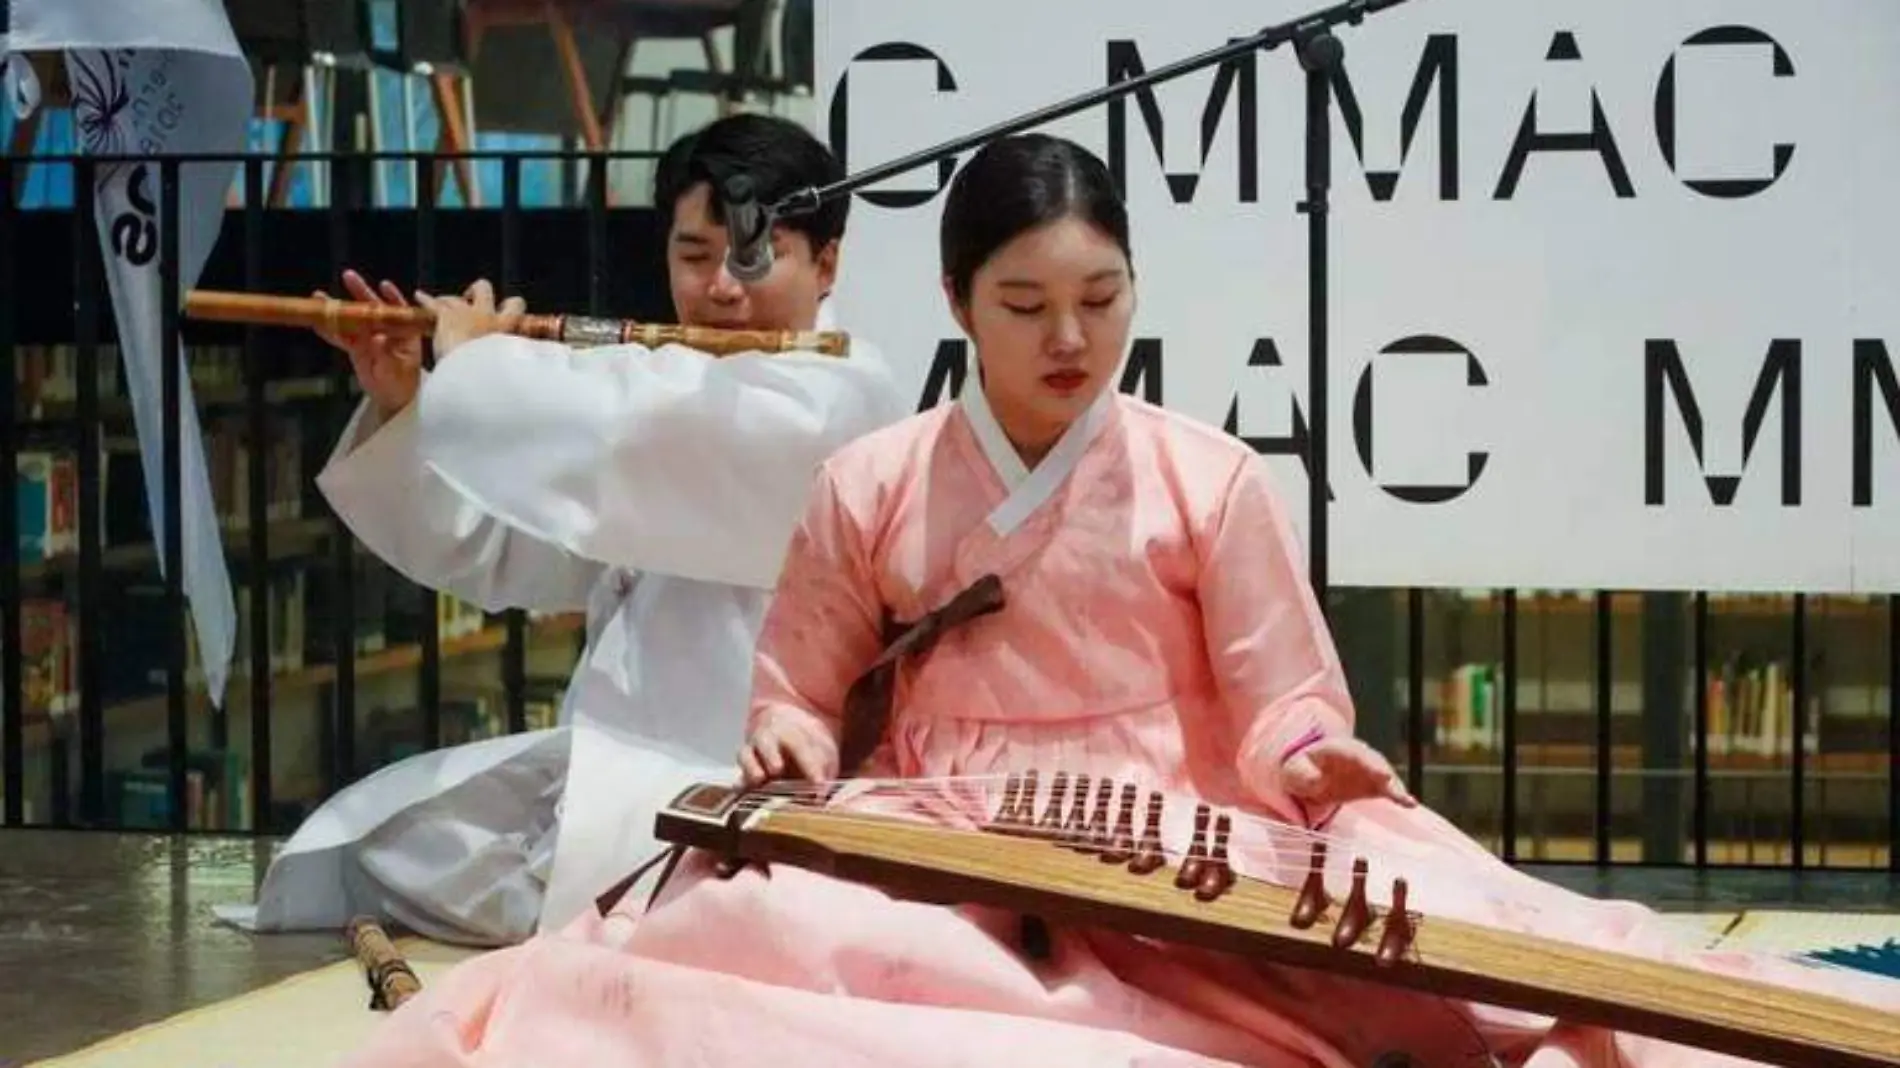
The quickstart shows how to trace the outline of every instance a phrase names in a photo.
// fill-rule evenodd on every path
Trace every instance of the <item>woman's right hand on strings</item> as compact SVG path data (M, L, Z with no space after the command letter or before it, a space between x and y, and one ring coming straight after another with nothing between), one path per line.
M393 335L379 332L340 335L319 328L316 333L328 343L348 354L358 382L377 408L383 421L393 417L412 402L421 383L423 343L420 336ZM348 300L368 303L407 306L408 302L399 288L386 280L374 288L356 271L346 271L342 277ZM327 293L319 291L313 295L321 299L331 299Z
M738 754L745 787L749 788L777 779L796 777L814 781L826 781L836 777L839 759L838 741L819 718L801 709L774 707L755 718L753 730ZM788 775L788 771L796 771L796 776Z

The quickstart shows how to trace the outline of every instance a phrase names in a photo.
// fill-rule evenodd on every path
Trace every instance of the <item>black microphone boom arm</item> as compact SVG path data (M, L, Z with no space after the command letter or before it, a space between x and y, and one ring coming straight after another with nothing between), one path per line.
M1039 126L1166 81L1216 65L1256 50L1268 51L1290 41L1306 44L1327 36L1332 26L1343 24L1357 25L1368 15L1401 3L1405 0L1346 0L1333 6L1267 28L1254 35L1080 95L868 169L822 187L808 187L785 196L767 210L772 219L811 213L828 201L1000 138Z
M1284 43L1294 42L1305 77L1306 197L1298 206L1308 221L1308 443L1303 455L1309 480L1308 579L1324 613L1329 615L1328 476L1329 403L1327 384L1329 357L1329 191L1331 180L1330 118L1334 89L1343 79L1343 46L1329 31L1338 24L1358 25L1368 15L1399 4L1405 0L1346 0L1324 9L1267 28L1254 35L1083 94L930 148L881 164L823 187L808 187L785 196L764 210L765 221L813 212L830 200L1009 135L1021 132L1257 50L1270 50ZM1506 806L1512 805L1511 766L1507 764ZM1415 753L1413 766L1422 766Z

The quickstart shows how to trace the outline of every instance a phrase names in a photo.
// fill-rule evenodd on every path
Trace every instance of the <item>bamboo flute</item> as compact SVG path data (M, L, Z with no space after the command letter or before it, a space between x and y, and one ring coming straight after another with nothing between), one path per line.
M652 348L675 343L718 356L750 352L769 353L809 352L838 357L848 354L850 335L837 331L739 330L558 314L524 315L512 333L525 338L551 340L579 347L635 343ZM426 308L310 297L297 297L198 289L187 294L184 316L199 321L324 330L343 336L373 332L424 335L434 331L435 315Z

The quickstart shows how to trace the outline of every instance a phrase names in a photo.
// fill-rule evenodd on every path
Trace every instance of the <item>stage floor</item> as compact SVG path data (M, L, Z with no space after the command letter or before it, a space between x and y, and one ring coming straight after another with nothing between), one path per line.
M78 1049L138 1026L237 996L350 955L339 935L255 937L216 922L212 905L251 902L274 843L263 841L0 829L0 973L9 979L0 985L0 1066L11 1066Z
M0 830L0 974L10 977L0 988L0 1068L79 1050L116 1034L262 989L284 979L349 958L339 935L254 937L215 922L212 905L249 902L269 858L272 842L32 830ZM1834 913L1900 912L1900 879L1880 873L1709 872L1528 866L1533 873L1586 893L1645 901L1665 911L1710 914L1712 924L1744 910L1817 910Z

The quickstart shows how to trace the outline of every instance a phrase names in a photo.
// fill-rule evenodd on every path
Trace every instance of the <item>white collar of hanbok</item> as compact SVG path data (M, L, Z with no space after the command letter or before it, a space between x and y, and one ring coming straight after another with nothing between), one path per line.
M1032 471L1005 435L987 401L979 375L961 394L960 401L982 452L1009 491L1006 499L987 519L997 535L1007 535L1036 511L1073 472L1085 452L1104 426L1116 396L1114 388L1105 388L1084 413L1071 425Z

